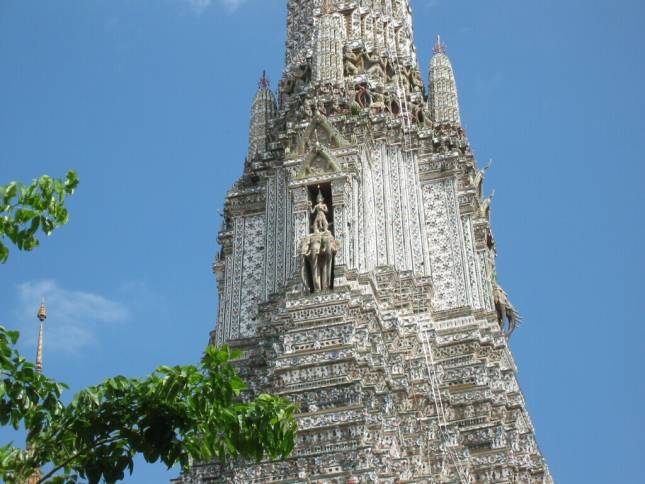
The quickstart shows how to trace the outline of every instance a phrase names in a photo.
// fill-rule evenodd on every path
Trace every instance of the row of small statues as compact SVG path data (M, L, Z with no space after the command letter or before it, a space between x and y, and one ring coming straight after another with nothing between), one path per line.
M355 106L362 110L368 108L374 113L388 113L394 116L398 116L402 114L403 109L401 105L402 99L395 93L385 90L383 86L378 85L370 87L367 83L356 84L353 92L347 92L335 89L340 92L328 97L318 91L323 89L316 89L315 94L309 99L299 99L298 107L294 112L296 119L309 119L317 113L325 116L346 115L352 113ZM407 105L409 121L423 125L429 117L425 103L408 101Z
M418 68L413 64L405 65L394 62L387 56L361 48L353 50L346 49L343 58L343 68L345 76L350 77L366 74L384 83L395 82L402 88L414 92L422 92L425 87ZM301 90L306 85L310 84L312 79L312 69L309 61L295 66L286 74L281 83L281 92L285 95L290 95Z
M419 92L423 91L424 85L418 68L414 65L403 65L393 63L389 57L385 55L380 55L375 52L369 52L364 49L358 49L354 50L346 50L344 56L344 72L345 76L355 76L363 74L368 74L375 77L384 82L397 82L401 84L401 87L409 87L410 91Z

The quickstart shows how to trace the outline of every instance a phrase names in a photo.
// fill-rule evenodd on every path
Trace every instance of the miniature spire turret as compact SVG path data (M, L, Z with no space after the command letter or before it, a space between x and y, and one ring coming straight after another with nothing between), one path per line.
M460 126L461 124L459 105L456 84L452 65L449 58L446 54L446 47L441 41L440 36L437 36L437 43L433 50L434 54L431 61L429 73L429 96L428 100L432 121L436 124L447 124Z
M276 100L274 95L270 88L270 83L265 71L264 71L258 85L258 89L253 101L250 126L249 141L248 159L251 160L268 150L270 122L275 117L277 109Z

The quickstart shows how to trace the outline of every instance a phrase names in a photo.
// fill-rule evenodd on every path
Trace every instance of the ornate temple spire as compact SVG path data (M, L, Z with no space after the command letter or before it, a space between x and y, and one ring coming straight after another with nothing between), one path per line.
M47 317L47 310L43 299L37 313L37 317L40 322L37 344L36 369L37 373L42 373L43 369L43 350L44 328L44 322ZM40 468L36 468L32 474L23 484L37 484L40 482L42 474ZM27 442L27 450L32 454L35 450L34 446L29 442Z
M40 306L38 311L37 316L40 322L39 332L38 337L37 348L36 367L38 372L42 373L43 367L43 349L44 327L44 322L47 317L47 310L43 300Z
M223 466L216 462L196 465L176 482L184 484L219 482L382 482L449 483L500 482L554 484L541 454L515 373L516 367L506 340L521 318L496 280L496 254L489 218L491 198L482 199L483 170L479 170L460 122L454 71L439 38L431 62L429 100L416 59L409 0L289 0L286 62L279 86L279 113L265 75L254 100L249 155L244 174L226 196L215 271L219 297L217 324L209 339L215 345L228 344L246 354L234 364L249 380L252 395L277 393L298 406L299 433L292 455L284 460L238 461Z
M253 101L250 126L249 141L248 159L251 160L268 149L270 121L275 117L277 109L276 100L274 95L270 88L270 83L264 71L259 82L258 89Z
M455 78L452 65L449 58L446 54L445 44L441 42L440 36L438 36L436 45L433 50L434 54L430 63L429 76L429 97L428 102L432 121L437 124L444 124L461 125L458 97Z

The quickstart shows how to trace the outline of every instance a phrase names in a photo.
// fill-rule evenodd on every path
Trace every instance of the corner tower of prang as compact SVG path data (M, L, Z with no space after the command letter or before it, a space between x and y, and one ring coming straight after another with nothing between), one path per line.
M438 41L431 59L427 93L417 62L408 0L288 0L286 63L275 97L264 75L252 105L248 153L242 176L227 195L219 238L221 249L214 265L219 294L219 314L210 342L244 349L245 357L237 364L252 391L279 394L299 404L299 436L292 457L283 462L198 464L180 482L411 483L450 482L550 483L549 471L536 444L534 432L516 376L516 368L507 340L521 318L496 280L496 248L490 225L491 197L484 197L484 170L478 168L462 128L454 71L444 45Z

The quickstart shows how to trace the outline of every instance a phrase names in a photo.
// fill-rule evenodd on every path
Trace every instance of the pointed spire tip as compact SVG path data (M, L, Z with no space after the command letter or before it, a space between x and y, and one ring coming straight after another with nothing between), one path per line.
M266 70L263 70L261 79L260 79L259 83L259 87L262 88L267 88L267 90L270 86L270 81L267 75Z
M441 53L445 53L446 49L446 44L442 43L440 35L437 35L437 39L436 44L433 49L433 52L436 54Z

